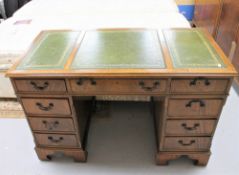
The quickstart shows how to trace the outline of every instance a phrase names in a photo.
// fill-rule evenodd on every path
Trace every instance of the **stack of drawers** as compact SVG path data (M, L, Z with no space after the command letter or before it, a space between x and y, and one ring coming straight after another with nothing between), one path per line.
M157 164L167 164L168 160L175 159L182 156L187 156L192 159L197 160L197 165L206 165L210 155L210 148L213 135L222 109L224 102L226 99L232 80L224 78L220 79L214 78L193 78L183 79L177 78L171 80L169 96L166 98L164 103L157 103L156 108L164 108L163 112L156 109L157 128L159 143L159 152L157 158Z
M14 79L13 82L15 89L25 111L30 126L33 133L36 145L36 150L40 159L43 160L51 159L51 155L58 152L66 155L73 156L76 161L81 161L86 159L82 146L83 136L81 136L78 128L78 124L81 117L76 117L76 112L74 106L73 101L70 96L67 95L67 89L66 84L64 79Z

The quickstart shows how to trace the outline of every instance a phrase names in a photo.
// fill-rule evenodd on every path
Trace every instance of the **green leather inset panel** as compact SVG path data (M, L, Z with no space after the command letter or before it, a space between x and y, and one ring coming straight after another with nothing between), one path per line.
M39 69L43 70L48 69L63 69L66 62L71 52L80 33L81 32L65 31L47 31L49 32L44 32L40 37L40 38L34 45L17 68L19 70L32 70Z
M130 30L112 30L110 31L90 31L86 33L79 49L76 54L75 58L71 66L72 69L89 69L120 68L165 68L160 42L156 31L152 30L134 30L136 31Z
M172 61L175 68L224 68L225 66L221 58L216 51L204 34L202 30L198 29L171 29L169 30L164 30L164 36L171 55Z

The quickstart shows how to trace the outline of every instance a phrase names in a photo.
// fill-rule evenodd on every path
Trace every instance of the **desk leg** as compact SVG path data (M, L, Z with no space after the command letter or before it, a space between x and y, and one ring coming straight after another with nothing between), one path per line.
M39 159L44 161L48 161L52 159L57 154L63 154L65 156L73 157L74 161L77 162L86 162L87 158L87 152L81 149L68 149L50 148L44 148L36 147L35 149Z
M175 160L183 156L185 156L194 161L194 164L200 166L206 166L209 160L211 152L199 152L201 153L194 152L196 153L189 152L191 153L183 152L158 152L156 156L156 164L159 165L168 165L169 161L171 160Z

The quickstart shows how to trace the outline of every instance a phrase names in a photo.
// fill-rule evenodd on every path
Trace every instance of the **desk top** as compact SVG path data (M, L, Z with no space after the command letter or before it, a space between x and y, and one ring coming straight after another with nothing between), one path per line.
M42 31L34 41L29 50L21 60L8 71L7 75L10 77L32 77L51 76L55 77L60 76L97 76L101 77L124 76L172 76L183 75L192 76L196 74L202 76L203 74L233 76L237 74L234 68L222 51L208 33L202 29L169 29L161 31L141 29L108 29L106 30L74 31L59 30L53 31Z

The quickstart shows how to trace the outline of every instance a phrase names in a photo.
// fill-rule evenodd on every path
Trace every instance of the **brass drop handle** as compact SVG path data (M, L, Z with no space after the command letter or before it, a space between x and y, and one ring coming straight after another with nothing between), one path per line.
M193 86L195 86L197 83L197 81L204 80L204 85L206 86L210 86L211 84L209 80L207 78L199 77L200 78L196 78L189 82L191 83L188 85Z
M58 127L59 123L58 121L50 122L49 122L45 120L44 120L41 122L45 125L45 129L46 128L49 130L53 130L53 129Z
M183 146L190 146L196 142L195 140L190 140L190 142L188 143L184 143L183 140L180 140L177 142Z
M193 103L199 103L200 105L200 107L205 107L205 103L201 100L197 99L193 100L192 100L188 102L185 106L186 107L191 107Z
M151 87L144 85L146 84L142 81L140 81L139 84L140 87L146 91L152 91L156 89L156 87L157 89L159 85L160 87L160 82L159 81L155 81Z
M81 79L83 78L79 79L76 81L76 84L80 86L83 85L84 81L85 80L89 80L91 84L92 85L96 85L97 84L95 80L91 79Z
M54 104L53 103L49 103L49 105L47 106L42 106L44 105L38 102L36 104L40 110L46 111L50 111L54 106Z
M195 130L201 125L199 123L195 123L194 126L190 127L189 126L188 127L186 123L182 123L181 127L182 126L185 130L193 131L191 130Z
M47 81L42 84L44 85L41 86L36 83L37 82L31 81L30 82L30 83L33 87L34 89L39 90L45 90L49 85L49 83Z
M63 137L59 137L58 139L53 138L52 136L48 136L48 140L49 140L54 143L58 143L62 141L63 139Z

